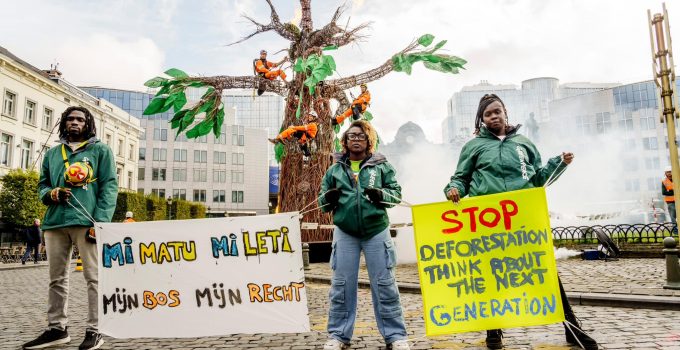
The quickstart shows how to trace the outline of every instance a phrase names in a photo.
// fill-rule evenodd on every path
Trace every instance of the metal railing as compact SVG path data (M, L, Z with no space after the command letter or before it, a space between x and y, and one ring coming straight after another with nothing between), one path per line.
M553 237L556 242L567 242L581 244L598 243L594 230L600 229L619 244L632 243L662 243L664 238L677 235L677 229L675 224L668 222L667 223L635 224L580 226L556 227L552 228Z

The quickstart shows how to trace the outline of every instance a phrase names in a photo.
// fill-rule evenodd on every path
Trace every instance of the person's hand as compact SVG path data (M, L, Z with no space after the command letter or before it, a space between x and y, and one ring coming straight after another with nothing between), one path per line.
M340 196L340 192L338 189L334 188L333 189L329 189L324 195L326 202L332 205L337 205L339 201Z
M85 237L86 241L92 243L96 243L96 234L95 229L94 227L90 227L85 233Z
M363 193L366 195L373 204L378 204L383 201L382 200L382 194L380 189L374 188L366 188Z
M52 201L61 203L65 203L69 201L72 194L71 189L67 188L62 188L58 187L53 189L50 193L50 194Z
M454 204L458 204L460 201L460 194L457 188L453 187L447 193L447 198L453 202Z
M574 154L570 152L563 152L562 155L562 161L568 165L572 162L574 158Z

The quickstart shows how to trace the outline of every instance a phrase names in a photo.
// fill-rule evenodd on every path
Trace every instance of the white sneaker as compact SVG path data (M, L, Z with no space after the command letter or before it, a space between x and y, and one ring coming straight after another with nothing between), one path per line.
M340 350L345 349L349 346L348 345L343 343L340 341L334 338L329 338L327 342L324 345L324 350Z
M410 347L407 341L408 340L398 340L390 344L392 350L410 350Z

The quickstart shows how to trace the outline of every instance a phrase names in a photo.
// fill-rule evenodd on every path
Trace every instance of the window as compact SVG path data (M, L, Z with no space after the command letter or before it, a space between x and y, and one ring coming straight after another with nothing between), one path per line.
M207 151L204 151L194 150L194 163L207 163Z
M640 126L642 130L652 130L656 129L656 119L659 116L655 113L653 113L653 110L647 109L643 109L641 110L640 111Z
M215 137L214 142L216 144L226 144L227 142L226 134L223 130L219 136L220 137Z
M213 173L213 182L216 183L225 183L226 181L226 170L214 170Z
M138 188L137 191L138 194L144 195L144 189L142 188Z
M153 136L153 140L156 140L167 141L167 129L155 128L154 127Z
M214 151L213 158L214 165L215 164L226 164L226 160L227 156L225 155L227 154L226 152L222 152Z
M232 128L232 145L244 146L245 141L245 137L244 126L240 126L234 125Z
M145 180L145 168L141 167L139 168L138 169L138 180Z
M640 189L640 184L638 179L626 179L625 182L625 191L630 192L638 192Z
M206 190L193 190L193 201L196 202L206 202Z
M16 106L17 95L14 93L7 90L5 90L5 94L4 97L2 114L10 117L15 118L15 114Z
M226 191L224 190L213 190L213 202L220 203L225 203L226 201Z
M161 198L165 198L165 189L152 189L151 192L152 195Z
M172 199L177 199L186 200L186 189L173 189Z
M243 191L232 191L232 203L243 203L243 199L244 195Z
M232 165L243 165L244 163L244 154L242 153L232 153Z
M156 161L166 161L167 159L167 149L163 148L153 148L153 160Z
M242 171L232 171L231 174L232 183L243 183L244 181L244 172Z
M207 169L194 169L193 172L193 181L196 182L207 182Z
M647 190L652 191L656 191L659 189L660 185L660 180L657 178L653 177L651 178L647 178Z
M122 157L124 154L124 142L122 139L118 139L117 151L117 155Z
M633 129L633 123L632 112L629 110L624 110L623 113L621 120L619 122L619 128L624 131L632 131Z
M13 136L8 134L2 133L0 137L0 164L6 166L11 166L11 162L13 146Z
M140 141L141 140L145 140L146 138L146 130L142 130L139 136Z
M658 142L656 137L646 137L642 139L643 144L643 148L646 150L657 150L658 148Z
M602 134L606 134L610 132L611 130L611 116L609 112L604 112L606 113L596 113L596 125L597 133ZM631 120L631 128L632 126L632 118Z
M27 99L25 104L25 108L24 123L26 123L32 125L36 125L36 102Z
M639 168L638 159L636 158L630 158L626 159L623 159L623 167L625 171L637 171Z
M111 134L106 134L105 137L105 142L110 148L112 145L112 138Z
M187 169L173 169L173 181L187 181Z
M45 130L51 130L53 126L53 110L49 108L45 107L43 112L43 116L42 129Z
M195 143L207 143L207 136L200 136L196 138L194 140Z
M166 181L166 169L158 168L152 168L152 181Z
M174 149L174 161L177 162L187 162L187 150L183 149Z
M24 169L29 169L30 165L31 166L33 150L33 142L28 140L22 140L21 149L21 162L20 167Z
M134 160L134 144L130 144L129 147L129 152L128 159L130 160Z
M658 169L660 168L660 159L657 157L652 157L650 158L646 158L645 161L645 167L647 170Z
M122 183L122 177L123 171L122 167L117 167L116 174L116 176L119 187L121 187Z
M139 160L145 160L145 150L147 149L143 148L139 148Z

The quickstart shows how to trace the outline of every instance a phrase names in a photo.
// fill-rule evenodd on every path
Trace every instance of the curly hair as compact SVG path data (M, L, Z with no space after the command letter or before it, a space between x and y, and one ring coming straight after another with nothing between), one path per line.
M349 151L347 144L349 130L354 127L360 128L367 136L367 154L373 153L375 149L375 145L377 144L377 134L374 129L370 123L364 120L360 120L352 122L349 127L343 134L341 139L341 143L344 153L348 153Z
M507 111L504 102L495 94L485 94L480 100L478 108L476 115L475 124L475 130L474 134L478 135L482 126L483 122L483 115L485 110L491 103L495 102L499 102L503 106L503 110L506 116L506 122L508 121L507 116ZM511 127L508 123L506 127Z
M84 132L86 140L96 135L96 130L95 121L94 117L88 109L83 107L77 106L71 106L66 109L62 114L59 124L59 138L63 139L67 138L68 132L66 129L66 120L70 113L74 111L80 111L84 113L86 119Z

